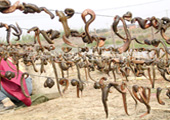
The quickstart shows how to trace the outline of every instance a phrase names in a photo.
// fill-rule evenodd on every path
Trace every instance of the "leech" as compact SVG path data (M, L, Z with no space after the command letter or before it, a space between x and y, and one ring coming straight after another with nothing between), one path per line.
M7 37L6 35L7 43L10 44L11 44L10 41L11 27L9 25L9 28L7 30Z
M109 91L110 93L110 88L113 86L116 90L122 94L126 94L127 93L123 91L119 88L120 86L116 83L109 83L108 85L101 88L102 92L102 101L106 115L106 118L108 118L108 109L107 102L108 98L107 100L108 96Z
M134 95L136 99L145 105L147 109L147 112L140 116L141 117L142 117L150 113L150 110L151 108L149 104L151 92L150 88L146 87L148 88L141 87L143 86L140 87L136 85L133 85L132 88L133 95ZM148 91L148 96L146 93L146 88ZM138 97L137 92L139 92L140 99L139 97Z
M148 67L147 69L150 82L152 86L153 89L154 85L153 81L151 77L150 68Z
M49 12L51 11L49 10L48 9L44 7L40 7L40 10L42 10L46 13L49 14L51 19L55 19L53 18L55 17L53 13Z
M151 22L147 24L148 20L147 19L143 19L139 17L136 17L132 19L131 23L135 23L135 21L138 21L138 23L142 29L146 29L150 27L152 24Z
M62 95L59 84L58 76L56 67L54 62L51 56L51 61L54 72L56 80L58 91L60 95L61 97Z
M105 115L106 113L106 118L108 118L108 109L107 102L108 98L107 100L108 96L109 88L108 87L104 87L102 90L102 102L104 107Z
M128 114L127 105L126 94L125 85L123 83L121 86L121 91L125 92L123 93L122 94L123 101L125 113L128 115L130 114Z
M39 71L37 69L34 61L32 57L31 60L31 61L34 71L37 72Z
M90 68L88 67L87 70L88 75L91 80L95 82L97 81L95 80L91 77L90 71ZM88 64L88 62L86 58L85 61L88 66Z
M82 18L85 24L85 33L88 37L88 43L92 43L93 42L91 37L89 33L89 26L95 19L96 15L93 10L89 9L87 9L83 11L81 15ZM87 15L88 15L92 16L91 17L87 22L85 18Z
M1 12L5 14L7 13L11 13L15 11L17 8L20 2L21 1L18 1L16 2L11 6L7 9L2 10Z
M58 63L59 66L61 71L62 77L63 79L64 77L64 73L63 68L61 64L62 64L62 61ZM68 70L67 68L66 70Z
M40 31L40 32L48 43L50 44L54 44L54 40L53 42L48 36L47 33L43 30Z
M54 86L55 82L53 81L54 80L49 77L47 77L46 81L44 83L44 87L48 87L51 88Z
M131 40L131 36L128 29L127 30L127 26L125 22L126 19L125 19L127 16L124 16L124 18L120 17L117 15L116 17L115 15L114 21L112 25L112 28L116 35L118 36L126 42L120 47L118 48L117 49L120 54L127 51L128 50L132 39ZM122 21L124 30L126 35L126 38L122 37L118 32L117 27L120 20ZM132 16L133 15L129 14L131 16L128 16L129 18L128 19L132 17Z
M78 88L81 92L81 96L82 94L82 92L84 88L84 85L82 84L84 84L81 78L80 70L78 69L80 69L76 61L75 63L77 71L78 79L79 81Z
M145 93L145 89L144 88L142 88L142 91L139 89L139 95L140 95L142 103L147 107L147 112L142 115L140 117L144 117L146 115L150 113L150 109L151 109L150 105L149 105L149 100L150 100L150 88L148 88L149 91L148 91L148 97L146 97L146 94L144 94ZM143 93L144 92L144 93Z
M129 92L131 96L135 102L135 110L137 107L137 101L133 95L131 91L128 87L126 83L122 83L124 84L126 88Z
M165 101L164 103L160 98L160 96L162 89L159 87L158 87L156 93L156 97L159 104L164 105L165 105Z
M127 77L128 77L125 71L121 68L120 71L121 72L124 77L125 75L126 81L129 81Z
M41 73L45 72L44 63L44 62L43 58L40 59L41 61L40 73Z
M23 93L25 97L30 97L30 95L27 95L25 91L24 85L23 84L23 80L27 78L28 78L29 74L27 73L22 73L22 75L20 81L22 93ZM26 74L26 78L25 76Z
M14 71L16 71L10 64L8 60L6 61L9 67Z
M64 92L68 89L69 83L69 81L65 78L61 78L59 82L59 84L63 85L64 86L66 87L63 89L63 93L66 93Z
M68 19L64 14L62 11L57 11L56 9L56 15L59 16L59 20L62 24L64 29L65 35L67 38L70 36L70 29L68 25L67 20Z
M75 86L76 86L77 92L77 97L80 98L79 91L80 90L82 86L78 83L80 83L78 80L74 79L72 79L71 82L72 85Z
M69 41L65 35L62 36L64 37L62 37L64 42L69 45L73 47L77 47L79 46L72 44L74 43L69 42Z

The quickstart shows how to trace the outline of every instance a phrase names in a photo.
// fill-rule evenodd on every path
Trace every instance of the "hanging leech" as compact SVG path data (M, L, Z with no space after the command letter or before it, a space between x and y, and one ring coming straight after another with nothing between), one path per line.
M150 113L151 108L149 104L151 91L150 88L146 87L139 86L135 85L133 85L132 88L132 92L136 99L145 105L147 109L147 110L148 111L139 117L144 117L146 115ZM146 90L148 90L148 94L146 94ZM137 94L137 93L139 93L140 99Z
M124 15L122 16L124 17L117 16L119 15L115 16L114 21L112 25L112 28L116 35L118 36L126 42L121 46L122 47L117 48L117 50L120 54L127 51L128 50L132 39L131 40L131 36L128 29L127 28L127 24L126 26L125 20L130 21L130 20L132 16L133 15L129 12L128 12ZM124 30L126 35L126 38L122 36L118 33L117 27L120 20L122 21Z
M67 79L63 77L63 79L62 77L59 81L60 86L61 85L66 87L63 89L63 93L66 93L64 92L68 89L69 83L68 79Z
M24 11L22 12L26 14L31 13L41 13L39 12L43 11L48 14L49 14L51 19L52 19L56 16L52 15L54 14L52 13L45 7L39 7L34 4L28 3L22 3L24 4L20 4L17 8L18 9L22 11Z
M0 91L1 89L1 82L2 78L8 78L6 79L10 80L15 77L15 73L10 71L6 71L5 74L6 75L2 75L0 71Z
M167 89L166 95L170 98L170 88L168 86Z
M164 105L165 105L165 101L164 103L160 98L160 95L162 90L159 86L156 91L156 97L159 104Z
M78 53L79 57L81 57L83 61L78 64L79 68L84 68L85 73L86 81L88 81L88 75L87 70L88 68L86 67L88 67L86 63L86 56L81 54L81 52L84 52L87 50L83 49L85 50L81 49L81 51L79 47L78 49ZM82 50L83 50L84 51L82 51Z
M122 94L123 101L125 113L128 115L129 115L127 108L127 104L126 100L127 102L126 97L126 92L125 88L126 84L122 83L120 87L122 92L125 92L123 93Z
M127 83L129 81L127 77L129 76L125 73L127 72L121 68L120 69L120 73L121 71L123 78L125 76Z
M16 41L18 41L20 39L20 36L21 36L22 32L21 28L19 27L19 25L16 23L16 26L15 26L11 24L11 25L8 25L8 29L6 31L7 31L7 36L6 36L7 42L8 44L12 44L10 43L10 34L11 34L11 29L13 29L16 33L12 33L13 35L18 37ZM16 27L17 26L17 27Z
M74 10L70 8L66 8L68 9L65 9L64 13L65 11L65 15L62 11L57 11L56 9L56 15L59 16L59 20L62 24L64 29L64 33L65 33L62 37L64 42L69 45L73 47L78 47L78 46L71 43L68 39L71 33L71 31L68 25L67 20L67 19L71 18L74 14ZM65 16L66 13L67 16Z
M9 1L7 2L6 2L8 6L9 7L5 6L4 7L3 9L0 9L0 12L4 14L11 13L15 11L18 7L20 3L20 1L15 2L11 7L11 2ZM2 2L2 1L1 0L1 2ZM1 5L2 5L2 4L1 3Z
M12 3L8 0L1 0L0 3L0 11L4 11L2 10L10 8L11 4Z
M162 37L166 42L168 44L170 44L170 38L166 36L166 34L165 33L167 29L170 25L170 19L166 17L162 17L162 19L158 19L158 18L153 17L151 18L152 24L152 26L156 29L157 29L159 30L155 33L158 33L160 30L160 33Z
M151 108L149 104L150 96L150 88L143 88L143 90L142 91L138 90L143 93L139 94L143 103L145 104L147 108L147 112L139 117L142 117L150 113L150 110ZM148 89L148 98L147 95L145 93L145 89Z
M34 57L33 56L29 59L31 59L31 63L35 72L38 72L38 68L37 70L36 65L34 61Z
M46 71L44 67L44 65L47 65L47 62L44 57L41 57L40 60L41 60L41 64L40 73L44 73L43 72L45 73Z
M81 34L82 39L84 43L88 43L89 44L93 42L95 40L97 43L98 48L99 47L101 47L106 43L104 42L106 38L102 37L99 37L95 35L91 36L90 37L89 30L89 25L95 20L96 16L96 15L93 10L89 9L87 9L83 11L81 15L82 18L85 24L85 32ZM87 21L86 22L86 18L84 18L88 15L90 15L91 18Z
M66 78L64 76L64 71L68 71L69 67L66 63L66 61L60 60L62 61L58 62L58 64L60 68L62 76L62 78Z
M74 63L72 62L67 61L66 57L64 62L64 59L63 61L64 56L65 55L61 56L60 56L59 60L60 60L58 63L59 66L61 71L62 77L62 78L66 78L64 76L64 71L67 71L68 74L68 69L70 68L70 64ZM65 50L63 47L62 49L64 52L65 53L69 52L71 49L67 48L67 51L65 47ZM69 49L69 50L68 51L68 49Z
M149 19L143 19L139 17L136 17L132 19L131 22L131 23L135 23L137 21L139 25L142 29L146 29L152 26L152 24L149 20ZM148 23L147 24L148 21L150 22Z
M51 30L46 31L44 30L40 30L40 32L48 43L50 44L54 44L54 39L57 39L59 37L60 33L59 31L50 29Z
M78 86L77 90L78 88L81 92L81 95L84 88L84 84L81 78L80 69L78 65L78 62L82 59L78 58L74 60L74 62L76 66L77 72L79 83L78 82Z
M125 92L121 91L120 86L116 83L109 83L108 85L103 88L102 89L102 101L106 115L106 118L108 118L108 105L107 107L108 94L110 90L111 87L113 86L116 90L122 94L127 94Z
M166 60L168 60L168 54L170 54L170 52L165 43L160 39L161 40L155 39L151 40L153 41L149 41L149 45L151 45L155 47L159 47L158 46L160 43L164 46L162 47L166 50L164 50L161 48L165 53L166 57ZM163 57L163 56L162 55L162 57Z
M83 11L81 15L82 18L85 24L85 32L82 37L83 38L83 42L88 43L88 44L93 42L93 40L90 35L89 32L89 25L95 20L96 16L96 15L93 10L89 9L87 9ZM86 21L85 17L88 15L90 15L91 18L87 21Z
M47 87L52 88L54 85L55 84L54 80L49 77L48 77L44 83L44 87Z
M70 29L67 22L67 19L71 18L74 14L74 10L69 8L66 8L68 9L64 9L66 10L64 11L67 16L66 17L62 11L57 11L56 9L56 15L59 16L59 20L62 24L64 29L65 35L62 35L68 38L70 35Z
M85 35L83 36L83 40L85 43L89 43L88 44L93 42L93 41L89 33L89 25L94 21L96 16L93 10L89 9L87 9L83 11L81 15L82 18L85 24ZM87 22L85 18L87 15L88 15L92 16L91 17Z
M150 68L148 67L144 67L143 64L150 64L153 62L149 60L150 61L144 60L146 61L142 60L132 60L133 64L134 62L136 66L134 70L135 74L135 76L141 76L142 75L148 79L144 73L144 70L147 70L148 72L149 79L153 89L154 86L154 83L151 77Z
M135 102L135 110L137 106L137 101L133 95L133 94L129 88L128 87L126 83L122 82L121 86L121 90L125 92L126 92L125 89L126 88ZM122 94L124 106L125 111L128 116L127 107L126 98L126 94Z
M104 69L104 72L109 76L110 76L109 72L112 71L111 64L112 63L110 59L108 59L105 61L106 65ZM115 77L115 76L114 75L114 77Z
M114 78L114 82L116 82L116 78L115 69L117 74L122 74L118 72L117 62L118 64L119 60L117 59L111 59L112 64L113 63L117 63L112 67L112 73Z
M41 49L42 47L42 46L39 35L40 33L40 31L38 27L33 27L27 31L27 33L31 33L29 32L34 31L35 32L34 39L34 44L36 44L36 38L40 46Z
M126 72L123 68L124 68L126 63L127 63L127 61L123 61L120 57L118 64L119 64L119 71L121 72L122 76L126 78L126 81L129 81L127 77L128 77L127 73Z
M14 71L16 71L10 64L8 60L9 56L9 52L5 52L3 53L5 54L1 55L0 62L1 64L1 60L4 59L7 63L8 66Z
M159 71L161 74L161 75L164 79L165 80L169 82L170 82L170 81L166 76L165 74L167 73L168 74L167 68L166 70L165 67L166 67L164 61L162 59L157 62L157 67Z
M30 97L30 95L27 95L23 84L23 80L29 77L29 74L25 72L24 74L23 72L20 80L20 82L22 93L23 93L25 97ZM26 78L25 76L26 74Z
M84 86L80 85L80 81L76 80L77 79L72 79L71 82L72 86L76 86L77 92L77 97L80 98L79 91L80 91L84 88L82 87Z
M58 91L60 95L61 97L62 95L59 84L58 76L56 67L54 62L52 58L52 57L51 55L50 61L51 61L54 72L56 80Z
M86 59L86 64L88 65L87 70L88 75L91 80L95 82L97 81L95 80L91 77L89 64L88 63Z

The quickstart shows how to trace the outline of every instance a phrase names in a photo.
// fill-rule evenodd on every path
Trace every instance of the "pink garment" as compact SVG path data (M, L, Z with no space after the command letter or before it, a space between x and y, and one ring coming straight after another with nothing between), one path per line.
M20 83L20 79L22 75L22 73L20 70L19 73L20 73L17 79L17 71L13 71L16 70L16 66L14 65L9 61L9 63L14 70L11 69L8 65L6 61L3 60L5 59L2 59L0 65L0 70L5 71L10 71L15 73L15 77L10 80L6 79L7 78L2 78L1 83L2 87L4 88L6 92L15 97L21 101L27 106L30 106L31 104L31 99L24 96L24 94L22 92ZM29 94L25 81L26 80L23 80L23 84L27 95ZM1 72L2 75L5 75L5 72Z

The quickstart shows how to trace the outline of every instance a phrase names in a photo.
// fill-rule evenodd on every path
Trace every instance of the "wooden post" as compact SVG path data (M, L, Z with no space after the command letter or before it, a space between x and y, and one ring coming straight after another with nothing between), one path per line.
M110 29L111 33L111 37L113 41L113 45L115 49L116 47L116 40L114 38L114 33L112 29L113 28Z
M153 27L151 27L152 40L155 39L155 35L153 29Z
M97 35L96 29L94 27L94 34Z

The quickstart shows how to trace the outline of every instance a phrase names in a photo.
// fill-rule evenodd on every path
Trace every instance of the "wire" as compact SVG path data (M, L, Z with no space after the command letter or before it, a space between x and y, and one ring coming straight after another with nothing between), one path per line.
M112 17L113 18L115 16L106 15L96 14L96 16L107 17ZM77 14L81 14L83 13L77 12L74 13Z
M124 6L112 8L101 9L95 10L93 11L105 11L115 9L127 8L128 7L139 6L149 4L155 3L163 1L164 0L159 0L155 1L149 2L144 3L136 4ZM108 15L96 14L96 16L107 17L113 18L115 16ZM41 19L47 16L44 15L42 16L38 16L38 18L34 17L34 19ZM23 20L27 19L27 18L24 19L23 16L16 16L20 18L16 20ZM83 14L80 12L75 12L75 14ZM51 9L48 10L51 11L55 11L57 10ZM8 20L10 21L12 20L7 19L9 20L5 19L8 21ZM33 19L29 17L28 19L29 19ZM2 17L1 19L3 20ZM63 10L62 12L64 12Z
M33 77L33 76L36 77L41 77L46 78L57 79L54 77L49 76L51 77L48 76L44 76L40 75L42 76L38 75L32 74L29 73L29 75ZM129 88L132 88L134 86L132 85L125 85ZM167 90L167 87L165 87L161 89L163 90L161 91L166 90ZM152 90L156 90L158 88L151 88ZM0 74L1 72L5 72L7 71L0 70ZM20 73L18 74L22 74L24 73ZM91 82L93 81L89 81L87 82ZM152 92L152 93L156 93L154 92L156 91ZM88 81L83 81L86 82ZM139 86L141 86L140 84ZM118 82L119 82L119 81L118 80Z
M124 6L112 8L101 9L95 10L93 11L103 11L115 9L120 9L130 7L139 6L149 4L155 3L163 1L164 0L159 0L155 1L149 2L144 3L136 4Z
M45 76L32 74L29 73L29 75L36 77L42 77L47 78L51 78L55 79L55 77L50 77L52 76L48 77L50 76ZM0 70L0 74L2 72L8 72L6 71ZM21 74L23 73L18 73Z
M30 30L27 28L20 28L24 30Z
M114 16L107 15L97 14L95 15L97 16L108 17L112 17L113 19ZM80 12L75 12L75 14L83 14ZM57 10L50 9L50 11L55 11ZM63 10L62 12L64 12Z

